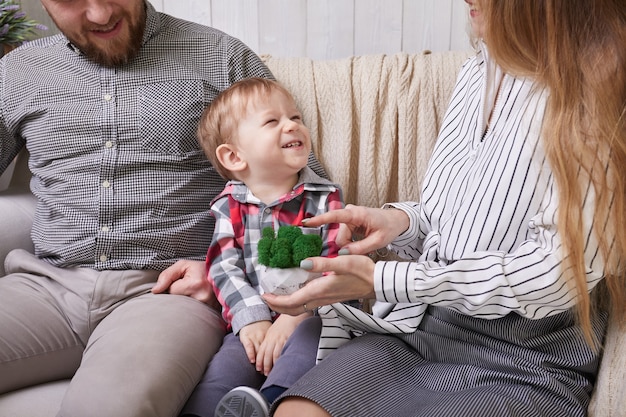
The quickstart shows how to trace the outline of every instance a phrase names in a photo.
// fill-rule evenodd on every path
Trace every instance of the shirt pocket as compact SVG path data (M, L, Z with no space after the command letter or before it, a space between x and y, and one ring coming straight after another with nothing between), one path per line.
M141 86L138 93L138 104L142 142L144 147L159 152L174 155L178 155L201 152L201 148L197 141L196 134L198 123L206 104L204 98L203 82L199 80L177 80L150 84Z

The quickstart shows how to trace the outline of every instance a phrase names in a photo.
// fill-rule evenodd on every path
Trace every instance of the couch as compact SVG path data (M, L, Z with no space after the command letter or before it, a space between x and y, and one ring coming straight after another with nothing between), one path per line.
M264 60L275 75L295 96L306 123L310 128L314 151L332 179L343 186L345 199L349 203L378 207L384 202L417 199L422 176L459 69L471 51L432 53L426 51L421 54L409 54L356 56L340 60L314 61L307 58L282 58L263 56ZM612 318L605 344L599 377L588 415L598 417L626 417L626 330L619 320ZM29 234L34 211L34 200L28 189L27 155L23 153L16 160L12 178L4 178L10 187L0 193L0 222L2 233L0 244L0 260L13 248L33 249ZM55 415L68 381L54 381L42 385L0 395L0 417L46 417ZM0 262L0 278L4 271Z

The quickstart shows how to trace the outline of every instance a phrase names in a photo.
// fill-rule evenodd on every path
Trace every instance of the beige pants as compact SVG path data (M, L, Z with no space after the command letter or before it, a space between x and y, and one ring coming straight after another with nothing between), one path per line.
M53 380L73 377L58 416L69 417L176 416L203 373L209 360L222 343L224 326L219 314L200 302L188 297L166 294L156 295L149 293L159 273L155 271L96 271L84 268L65 269L53 267L22 250L14 250L6 258L7 276L0 278L0 393Z

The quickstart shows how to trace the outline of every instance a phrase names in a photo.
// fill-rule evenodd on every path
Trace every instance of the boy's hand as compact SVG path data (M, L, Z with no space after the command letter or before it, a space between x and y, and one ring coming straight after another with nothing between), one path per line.
M258 353L265 338L268 330L273 324L269 321L259 321L247 325L242 328L239 333L239 337L248 357L250 363L255 364L257 360Z
M280 315L267 331L264 339L260 347L257 351L256 364L256 370L267 376L273 367L274 364L281 354L284 346L287 340L302 321L311 315L311 313L306 313L296 316L284 315Z

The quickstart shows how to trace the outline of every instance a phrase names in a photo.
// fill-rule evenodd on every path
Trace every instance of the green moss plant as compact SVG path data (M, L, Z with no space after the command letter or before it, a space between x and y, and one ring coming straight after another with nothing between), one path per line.
M320 236L315 234L303 234L301 229L297 226L280 226L276 234L271 227L267 227L262 230L262 237L258 243L258 260L260 264L276 268L288 268L299 267L301 261L309 257L318 256L321 254L323 244Z

